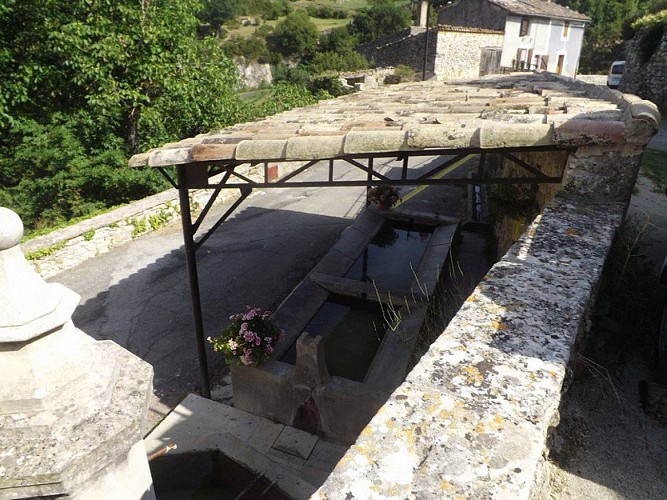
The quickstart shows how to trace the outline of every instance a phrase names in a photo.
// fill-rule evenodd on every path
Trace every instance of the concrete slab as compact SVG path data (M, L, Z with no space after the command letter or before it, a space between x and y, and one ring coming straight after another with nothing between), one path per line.
M271 448L305 459L309 457L314 447L318 440L318 437L301 430L286 426L282 431Z
M275 481L278 487L295 499L308 499L326 479L346 450L344 446L294 428L283 425L201 397L191 393L145 438L144 443L147 452L152 452L168 443L176 443L178 447L168 455L207 450L218 450L250 470L263 474L271 481Z

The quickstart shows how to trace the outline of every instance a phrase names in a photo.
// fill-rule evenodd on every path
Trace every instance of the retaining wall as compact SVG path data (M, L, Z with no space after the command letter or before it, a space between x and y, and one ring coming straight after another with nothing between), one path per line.
M619 86L620 90L640 96L657 104L663 111L667 111L667 26L656 50L647 62L642 62L641 51L639 47L641 38L646 32L646 28L640 31L634 39L628 42L626 49L626 64L624 74Z

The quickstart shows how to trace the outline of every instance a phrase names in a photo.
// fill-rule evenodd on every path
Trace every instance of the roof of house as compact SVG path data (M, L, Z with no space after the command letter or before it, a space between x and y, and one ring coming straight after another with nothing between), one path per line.
M544 74L522 74L456 84L428 81L385 86L318 103L308 107L295 109L254 122L244 123L163 146L134 156L129 162L132 167L156 167L203 162L246 162L318 160L388 152L412 152L439 149L519 147L545 146L570 147L601 141L605 143L625 140L625 115L618 105L620 94L606 88L557 80Z
M573 20L590 22L591 18L585 15L558 4L552 1L540 0L486 0L514 14L525 16L546 17L556 19Z

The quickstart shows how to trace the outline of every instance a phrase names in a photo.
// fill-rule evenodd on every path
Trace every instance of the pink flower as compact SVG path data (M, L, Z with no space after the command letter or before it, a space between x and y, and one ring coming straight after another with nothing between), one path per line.
M251 343L255 341L256 336L254 332L250 331L247 331L243 333L243 336L246 341Z
M229 340L228 345L231 350L234 351L238 348L238 343L232 339L233 340Z
M267 311L269 310L263 312L262 319L269 319L271 316L271 311Z
M274 338L270 337L266 336L268 337L264 337L264 339L263 339L266 344L269 345L272 343L273 339Z
M274 348L269 344L268 343L265 347L265 351L269 354L273 353L274 352Z

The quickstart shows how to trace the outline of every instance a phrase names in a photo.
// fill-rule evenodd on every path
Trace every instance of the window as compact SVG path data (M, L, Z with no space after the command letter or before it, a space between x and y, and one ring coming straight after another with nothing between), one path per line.
M570 29L570 21L565 21L563 25L562 39L563 38L568 38Z
M529 30L529 23L530 25L529 19L524 17L521 21L520 32L520 36L522 37L527 35Z

